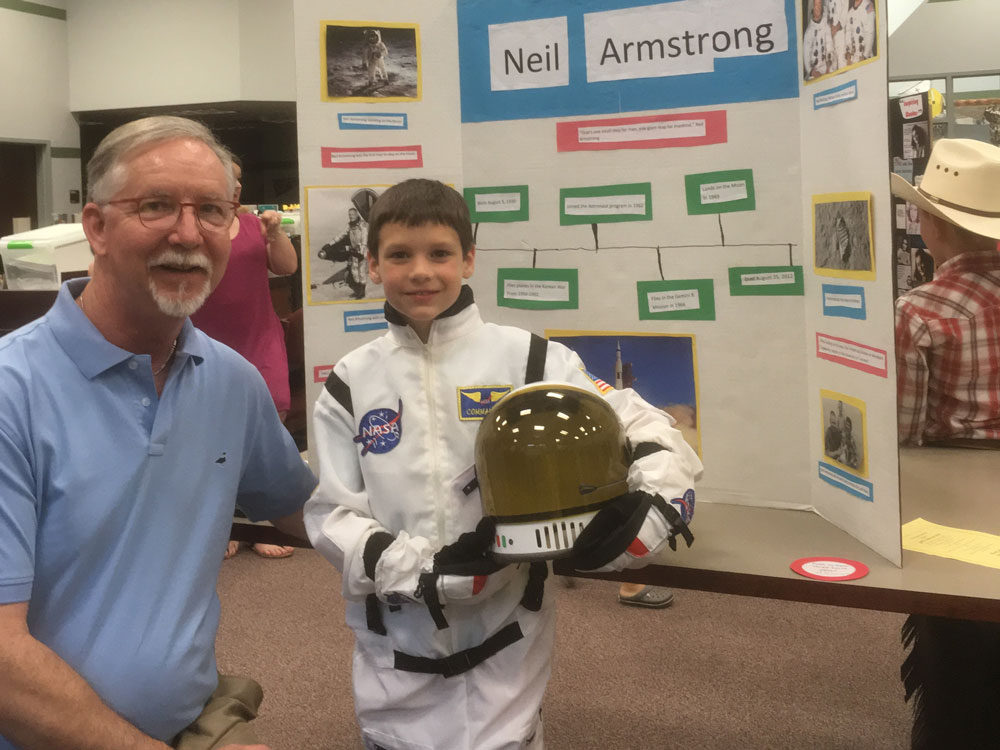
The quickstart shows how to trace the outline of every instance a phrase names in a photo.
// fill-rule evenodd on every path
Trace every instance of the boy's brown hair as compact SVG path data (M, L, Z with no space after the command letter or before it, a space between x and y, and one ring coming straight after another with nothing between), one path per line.
M465 257L473 246L473 235L469 211L464 199L457 191L437 180L414 178L399 183L389 188L376 201L369 216L368 239L368 249L377 259L379 246L379 236L381 228L388 223L397 223L412 227L428 224L440 224L451 228L456 232Z

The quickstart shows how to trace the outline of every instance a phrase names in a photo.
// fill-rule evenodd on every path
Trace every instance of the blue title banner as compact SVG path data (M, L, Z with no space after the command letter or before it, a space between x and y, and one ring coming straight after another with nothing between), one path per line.
M471 122L597 114L795 98L799 91L795 0L606 0L510 0L458 0L458 18L462 121Z

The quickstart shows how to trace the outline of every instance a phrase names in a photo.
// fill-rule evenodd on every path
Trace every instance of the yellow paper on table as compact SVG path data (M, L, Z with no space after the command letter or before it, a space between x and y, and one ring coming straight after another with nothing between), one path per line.
M958 560L974 564L1000 569L1000 536L986 533L943 526L918 518L902 526L902 545L904 549Z

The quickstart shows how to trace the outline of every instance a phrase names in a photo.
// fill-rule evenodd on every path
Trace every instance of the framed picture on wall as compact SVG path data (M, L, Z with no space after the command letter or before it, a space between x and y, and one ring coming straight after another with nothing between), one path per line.
M322 101L386 102L412 101L421 99L421 68L419 27L415 24L348 21L322 21L321 26Z
M883 0L801 0L803 25L802 36L802 76L806 83L822 80L868 63L878 58L880 53L878 46L878 4Z
M875 280L874 240L872 217L872 195L867 192L850 192L846 193L820 194L813 196L813 225L815 274L863 280Z
M385 299L382 286L373 283L369 277L367 254L368 223L371 207L387 185L364 186L306 186L305 192L304 222L305 226L303 254L306 280L307 305L360 302L364 300Z
M822 416L823 438L823 452L826 460L860 477L868 477L867 420L865 403L859 399L829 390L820 390Z
M632 388L649 403L670 414L687 442L701 456L701 439L698 404L697 354L694 335L684 334L657 334L546 330L546 337L567 346L578 354L583 361L589 375L597 384L615 388Z

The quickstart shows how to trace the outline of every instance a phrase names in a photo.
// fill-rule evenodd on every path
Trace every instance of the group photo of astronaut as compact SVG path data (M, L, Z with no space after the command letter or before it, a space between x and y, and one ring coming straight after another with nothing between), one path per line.
M803 79L807 82L820 79L853 67L878 57L877 32L878 0L802 0L803 35L802 40Z
M632 388L649 403L671 415L676 421L675 426L694 450L700 454L700 437L698 416L695 338L690 335L592 334L564 331L546 331L547 338L565 345L580 355L589 374L617 389Z
M326 100L363 100L380 99L403 100L420 98L419 34L417 26L376 22L369 25L351 21L324 23L321 31L325 58Z
M865 436L866 434L864 412L852 399L826 391L821 391L821 403L823 419L823 450L827 459L861 476L867 476Z
M874 268L871 203L871 197L867 194L859 194L857 199L840 199L839 194L833 194L828 201L825 196L814 196L814 243L816 272L825 275L854 277L858 274L871 273ZM851 194L841 194L846 198Z
M368 272L368 224L371 208L384 186L368 187L306 187L307 204L306 247L308 287L307 292L309 305L385 298L382 286L371 281Z

